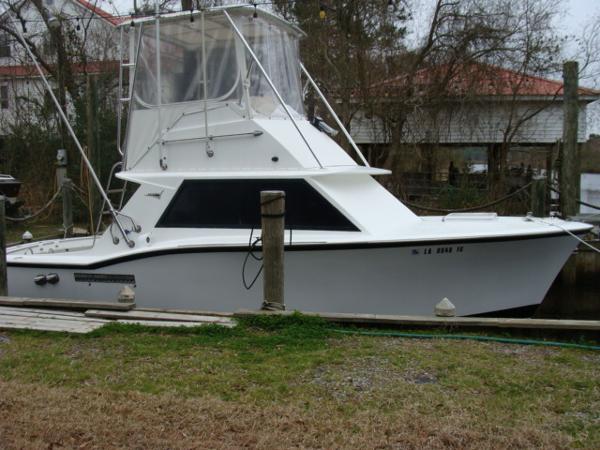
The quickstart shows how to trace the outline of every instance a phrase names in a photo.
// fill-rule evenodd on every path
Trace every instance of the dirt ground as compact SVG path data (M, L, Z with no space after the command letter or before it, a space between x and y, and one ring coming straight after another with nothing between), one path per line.
M356 448L399 449L442 448L446 449L549 448L568 448L569 443L560 433L527 427L511 428L500 424L488 430L470 430L458 411L442 421L422 415L414 405L390 414L380 414L372 411L346 417L340 405L332 410L327 407L302 408L296 405L242 405L210 397L187 399L171 395L152 395L133 392L108 392L99 390L54 388L9 382L0 382L0 448L45 449L67 448L102 449L122 448L135 449L225 449L248 448L274 449L289 448Z

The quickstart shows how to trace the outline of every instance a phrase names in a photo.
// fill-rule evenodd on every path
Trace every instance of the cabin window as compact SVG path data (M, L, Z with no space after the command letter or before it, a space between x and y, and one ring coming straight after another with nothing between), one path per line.
M286 207L285 226L289 229L320 230L359 231L343 214L310 185L305 180L297 179L270 180L260 179L256 180L187 180L183 182L178 191L158 222L157 227L174 228L260 228L260 190L282 190L286 192Z
M1 85L0 88L0 108L3 109L9 109L9 93L8 86L6 85Z
M9 36L5 33L4 33L0 35L0 57L10 57L11 55L11 51L10 40Z

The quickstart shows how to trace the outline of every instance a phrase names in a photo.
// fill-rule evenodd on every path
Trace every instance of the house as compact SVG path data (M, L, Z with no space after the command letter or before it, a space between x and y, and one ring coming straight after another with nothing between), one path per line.
M360 111L351 119L350 128L355 141L370 153L386 151L397 152L408 149L402 171L431 171L447 173L450 161L464 171L486 170L490 159L499 146L508 146L508 167L529 167L542 171L546 169L548 156L562 137L563 121L563 84L559 82L494 66L470 65L451 69L444 67L418 71L411 80L411 87L416 93L411 100L411 108L401 123L401 133L394 133L393 127L399 127L397 118L373 115ZM587 140L588 105L600 98L600 91L579 87L579 113L578 140L581 144ZM397 94L409 84L405 76L400 76L386 81L375 87L374 91L384 98L383 103L391 104L400 100Z
M51 107L49 98L42 82L32 62L19 41L18 35L10 33L8 29L18 27L20 32L33 43L42 58L52 64L56 62L56 51L48 27L42 18L38 8L29 0L25 0L15 4L12 11L5 12L0 18L0 95L0 133L5 134L18 121L35 121L40 119L36 115L38 111L33 106L46 104ZM42 0L42 5L48 18L48 23L54 22L62 34L71 44L70 52L84 54L86 58L73 58L72 71L76 76L112 72L116 76L118 68L118 31L116 27L122 19L114 16L91 2L84 0ZM56 80L50 79L51 86L56 87Z

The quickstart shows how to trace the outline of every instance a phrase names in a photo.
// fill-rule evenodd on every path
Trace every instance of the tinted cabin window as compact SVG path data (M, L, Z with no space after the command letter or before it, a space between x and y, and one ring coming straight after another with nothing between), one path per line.
M326 230L359 231L350 221L304 180L188 180L184 181L175 196L158 222L156 227L193 228L260 228L260 190L282 190L286 192L286 228L312 230Z

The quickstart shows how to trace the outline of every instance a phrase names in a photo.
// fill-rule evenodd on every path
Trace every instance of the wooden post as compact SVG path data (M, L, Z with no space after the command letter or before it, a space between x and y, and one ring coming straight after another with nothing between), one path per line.
M5 197L0 194L0 296L7 296L7 273L6 254L5 223Z
M579 183L580 174L578 144L577 145L578 125L578 113L579 109L578 94L578 63L575 61L566 61L563 66L563 78L564 82L563 107L564 112L563 127L563 142L561 166L560 187L560 205L561 213L564 218L576 215L578 211L576 200L579 196Z
M546 205L546 177L537 177L532 180L531 191L531 211L535 217L546 217L548 213Z
M285 310L284 295L284 226L285 204L285 192L281 191L261 191L260 195L261 205L262 241L263 263L263 284L264 300L262 306L263 310Z
M95 115L96 107L96 88L95 77L91 74L87 74L86 81L86 147L88 159L100 170L101 167L99 159L97 158L95 124L96 119ZM84 168L87 175L87 185L88 203L90 220L89 229L90 234L95 234L95 222L102 219L94 217L94 213L99 207L97 199L94 193L88 170Z
M73 222L72 199L72 181L68 178L64 178L61 186L62 202L63 203L62 208L64 237L72 237L73 233Z
M64 149L58 149L56 156L56 184L58 188L62 188L64 180L67 176L67 151Z

